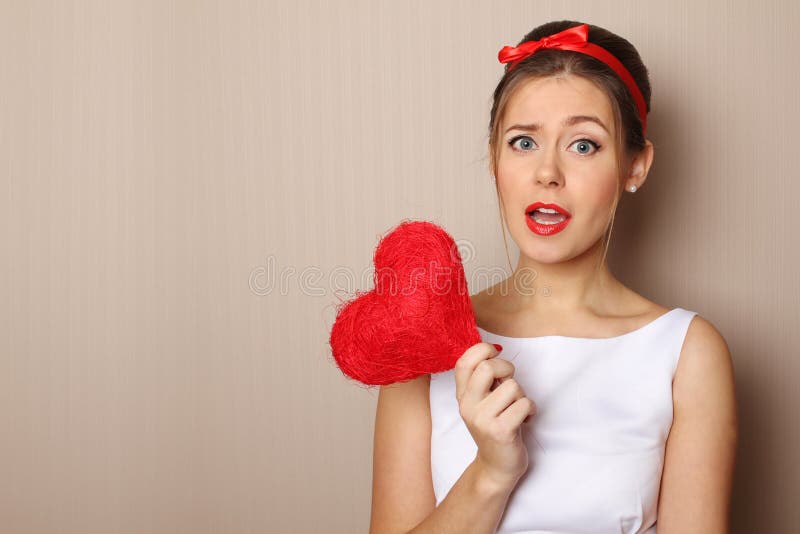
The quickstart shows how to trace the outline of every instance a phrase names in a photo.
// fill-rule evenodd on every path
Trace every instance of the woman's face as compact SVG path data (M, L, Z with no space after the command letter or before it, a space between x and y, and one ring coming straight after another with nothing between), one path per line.
M552 77L527 81L511 99L501 125L497 175L497 181L509 230L521 253L537 262L552 263L566 261L583 253L602 238L611 216L619 185L614 138L613 114L609 100L600 89L582 77L570 75L562 78ZM559 218L536 213L539 224L532 221L527 211L534 202L555 203L570 214L566 223L549 228L547 223ZM554 232L560 225L564 228Z

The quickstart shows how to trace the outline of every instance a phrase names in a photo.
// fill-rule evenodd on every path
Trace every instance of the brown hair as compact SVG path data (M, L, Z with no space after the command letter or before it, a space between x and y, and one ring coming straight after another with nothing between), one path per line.
M501 221L507 257L510 265L499 188L497 184L497 164L501 147L501 137L500 126L509 102L516 92L529 80L543 77L573 75L580 76L595 84L609 99L613 113L616 138L617 169L621 176L625 160L645 147L645 140L637 107L627 87L611 67L591 56L578 52L554 49L541 49L518 63L510 73L506 64L504 74L494 91L489 126L489 141L491 166L501 211ZM648 113L650 109L651 89L647 70L634 46L630 42L603 28L589 24L588 40L602 47L611 53L628 69L643 95ZM563 20L549 22L537 27L523 37L517 45L527 41L536 40L581 24L576 21ZM621 179L606 229L604 252L598 267L604 262L608 248L615 214L623 184Z

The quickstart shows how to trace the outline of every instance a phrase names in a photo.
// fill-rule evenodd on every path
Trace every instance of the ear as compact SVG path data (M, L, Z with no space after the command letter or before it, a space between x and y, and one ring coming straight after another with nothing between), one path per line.
M634 185L637 189L641 188L646 179L654 157L654 146L650 140L645 140L645 147L634 156L629 167L630 171L629 175L626 179L625 186L625 191L630 191L630 187Z

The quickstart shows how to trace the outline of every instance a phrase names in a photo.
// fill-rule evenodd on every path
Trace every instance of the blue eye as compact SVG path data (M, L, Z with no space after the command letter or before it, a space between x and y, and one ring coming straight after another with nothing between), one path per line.
M581 139L572 144L577 146L584 147L585 150L589 150L590 147L593 147L597 151L600 147L600 145L593 141L589 139ZM580 154L589 154L590 152L579 151Z
M521 135L512 138L508 142L512 149L519 152L530 152L535 145L530 136ZM582 155L587 155L592 153L591 150L592 147L596 151L600 149L601 145L589 139L584 138L576 141L572 144L580 147L578 153ZM519 148L516 146L518 141L520 141Z
M524 151L522 152L528 151L532 148L533 144L532 139L528 136L517 136L509 140L509 145L515 150L520 151ZM526 148L518 149L514 147L514 146L518 140L524 140Z

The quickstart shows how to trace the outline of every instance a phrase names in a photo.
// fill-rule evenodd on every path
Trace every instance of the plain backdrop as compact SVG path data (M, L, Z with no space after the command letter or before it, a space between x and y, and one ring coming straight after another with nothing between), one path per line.
M337 303L369 285L372 254L379 237L406 218L440 223L459 243L472 293L486 287L485 270L510 274L485 147L492 92L503 71L496 52L543 22L565 18L601 25L633 42L650 71L653 92L649 131L656 155L648 180L635 195L626 194L616 218L609 262L621 281L659 304L696 310L721 330L734 356L741 435L733 501L734 533L790 532L800 521L798 345L799 194L798 3L789 1L371 1L131 1L3 0L0 5L0 522L5 533L342 533L368 532L376 390L348 381L336 366L327 342Z

